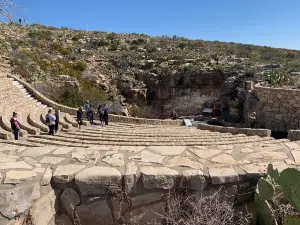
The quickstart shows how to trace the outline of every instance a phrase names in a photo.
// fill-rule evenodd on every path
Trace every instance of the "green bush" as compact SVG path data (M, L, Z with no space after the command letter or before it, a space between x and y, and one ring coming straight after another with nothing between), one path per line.
M100 102L102 102L106 101L106 93L102 90L94 86L91 82L84 80L80 80L81 85L81 89L71 88L67 86L62 89L62 93L57 101L62 104L64 104L71 107L76 107L76 108L81 105L82 105L88 100L90 101L92 105L96 106L100 100Z
M28 32L28 36L33 39L40 40L52 40L52 32L48 30L41 30L33 29Z
M117 34L113 32L112 33L108 33L107 35L107 39L111 40L115 40L117 38Z
M119 47L116 43L112 43L109 47L108 51L109 50L110 51L114 51L118 50L118 46Z
M87 68L87 64L84 62L80 61L78 62L73 64L73 69L78 71L82 72Z
M72 39L74 41L78 41L79 39L83 39L84 38L84 34L82 33L78 33L74 35Z

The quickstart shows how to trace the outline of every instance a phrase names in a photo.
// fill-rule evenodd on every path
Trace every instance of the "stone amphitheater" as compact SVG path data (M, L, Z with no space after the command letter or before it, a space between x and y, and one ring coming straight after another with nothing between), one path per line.
M270 137L270 131L266 130L224 128L218 132L210 126L188 127L180 126L182 121L154 120L110 115L110 126L84 126L83 130L78 129L74 116L77 110L56 103L48 99L23 80L11 74L11 68L5 59L1 58L0 65L0 99L0 126L0 173L0 224L20 225L29 220L32 225L76 224L87 225L114 224L121 218L137 221L142 225L154 219L160 221L158 214L166 207L165 197L170 189L179 190L189 189L192 193L205 194L224 186L224 195L231 201L242 204L252 200L257 180L265 173L268 163L272 162L274 166L280 170L289 167L297 167L300 163L300 144L284 139L276 140ZM54 136L46 136L48 128L45 124L44 116L49 108L61 109L60 132ZM13 141L9 122L13 111L18 112L21 123L21 140Z

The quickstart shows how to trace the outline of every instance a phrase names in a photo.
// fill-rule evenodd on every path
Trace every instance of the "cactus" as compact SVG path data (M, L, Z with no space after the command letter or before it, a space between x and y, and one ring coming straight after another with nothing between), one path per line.
M300 209L299 204L298 207L296 203L294 200L293 193L292 193L296 186L298 186L300 183L300 172L298 169L292 168L288 168L284 170L280 173L279 182L279 184L283 190L284 195L291 205L299 211ZM296 195L298 195L295 192L295 199L297 199Z
M272 209L269 203L265 200L261 200L259 195L257 194L255 194L255 198L254 199L256 207L257 224L260 225L272 225L277 224L276 221L273 210Z
M296 206L295 208L299 211L300 211L300 184L297 185L293 188L292 193L293 202L294 202Z
M257 184L258 189L258 193L261 200L271 200L274 196L275 188L273 184L269 181L272 178L268 177L266 178L268 179L262 178L258 181L258 186Z
M270 164L268 167L268 174L265 178L260 178L257 185L255 197L255 202L257 209L257 220L258 224L263 225L274 225L278 224L276 220L274 215L274 211L271 206L274 199L275 193L276 191L276 196L278 191L282 191L284 196L293 207L300 212L300 170L293 168L288 168L279 173L277 169L274 170L273 166ZM300 225L300 216L290 216L292 215L284 217L284 225Z
M268 166L268 167L267 171L269 176L277 183L279 182L279 174L278 169L275 169L274 171L273 165L270 163Z
M300 217L298 216L286 216L284 220L284 225L299 225L300 223Z

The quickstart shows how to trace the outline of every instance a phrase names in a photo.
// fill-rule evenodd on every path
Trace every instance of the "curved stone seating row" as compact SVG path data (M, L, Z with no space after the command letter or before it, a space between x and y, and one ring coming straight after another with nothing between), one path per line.
M38 128L42 131L44 132L48 132L49 130L48 126L46 124L42 123L42 121L40 119L41 111L43 111L43 108L36 108L38 107L34 108L34 111L28 114L28 120L30 124Z
M131 145L138 146L152 146L150 145L157 146L197 146L220 145L228 145L248 143L252 143L261 142L265 141L272 140L272 138L260 138L262 139L251 137L247 137L240 139L235 138L229 139L225 139L215 140L214 138L205 140L192 140L194 141L188 140L158 140L160 141L154 139L150 140L145 139L143 140L132 140L122 139L124 140L109 138L111 139L101 139L99 138L94 140L88 139L90 140L84 140L79 137L64 137L58 136L38 135L36 136L32 136L26 140L46 144L55 144L55 142L66 143L63 145L69 146L76 147L80 144L85 145L108 145L131 146ZM76 146L74 145L76 142Z

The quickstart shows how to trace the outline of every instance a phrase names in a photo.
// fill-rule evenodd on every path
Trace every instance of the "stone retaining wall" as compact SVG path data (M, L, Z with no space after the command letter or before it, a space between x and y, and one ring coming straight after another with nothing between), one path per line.
M207 130L213 132L227 133L236 134L244 134L249 136L253 136L256 135L262 137L270 137L271 135L271 130L263 129L242 128L230 127L226 127L209 125L200 123L200 124L197 125L197 128L203 130Z
M288 132L288 136L287 138L292 141L295 141L300 140L300 130L289 130Z
M139 174L137 167L133 164L127 166L123 175L117 169L113 168L95 166L85 169L85 165L78 165L70 164L58 166L52 175L50 167L40 182L31 182L18 187L0 191L1 200L0 211L6 218L0 218L0 224L18 225L27 218L31 218L32 225L49 225L60 224L61 217L65 220L64 225L73 225L72 220L80 221L80 225L97 225L101 224L112 225L121 218L141 224L146 224L154 220L159 224L163 221L158 214L162 215L167 206L167 199L174 197L171 193L188 190L194 194L205 197L223 187L222 195L232 202L240 204L252 201L257 180L260 175L248 178L246 172L229 167L223 168L211 168L206 176L199 170L187 170L182 172L164 167L141 166ZM7 219L15 218L15 211L21 214L18 222L9 223Z
M76 115L78 109L59 104L51 100L39 92L32 86L30 84L14 75L8 74L8 78L9 77L13 78L20 83L37 99L41 102L53 108L58 109L61 111L74 115ZM139 124L166 125L178 125L182 124L182 121L178 120L163 120L153 119L139 118L122 116L110 114L108 119L112 122L119 122L130 123Z
M298 129L300 124L300 119L299 115L300 111L300 89L292 89L274 88L261 86L259 83L255 87L255 92L260 100L256 115L257 121L260 125L269 129L276 131L285 131Z

